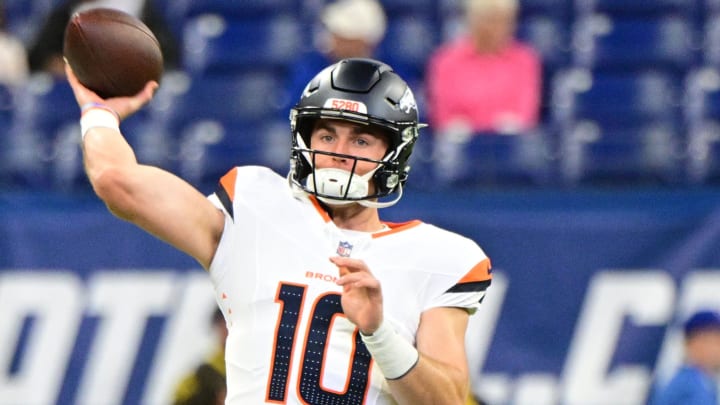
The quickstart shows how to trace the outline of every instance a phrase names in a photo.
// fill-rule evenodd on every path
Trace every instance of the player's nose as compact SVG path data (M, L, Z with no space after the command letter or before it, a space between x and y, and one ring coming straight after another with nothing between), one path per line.
M352 152L351 147L351 142L348 140L341 137L337 141L334 145L334 149L333 152L337 154L344 155L351 155ZM344 162L348 160L346 156L334 156L334 160L341 161L339 162Z

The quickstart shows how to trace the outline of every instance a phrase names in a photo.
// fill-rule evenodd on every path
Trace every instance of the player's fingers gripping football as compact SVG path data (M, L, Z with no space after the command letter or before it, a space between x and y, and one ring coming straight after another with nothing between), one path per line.
M72 89L77 102L79 106L85 105L90 102L102 102L102 99L96 94L81 84L78 80L69 64L65 62L65 70L67 79Z
M131 97L122 97L112 98L104 100L94 92L80 83L71 68L66 62L65 66L66 76L75 96L78 106L82 106L92 102L105 104L119 114L119 118L123 119L132 114L141 108L151 100L155 91L158 87L158 83L154 81L148 82L142 90L137 94Z

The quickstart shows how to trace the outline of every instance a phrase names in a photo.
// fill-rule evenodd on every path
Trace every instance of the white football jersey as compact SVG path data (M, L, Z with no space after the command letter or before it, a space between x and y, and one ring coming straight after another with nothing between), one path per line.
M341 288L335 284L339 270L328 258L339 255L362 259L381 283L384 300L384 318L406 339L414 344L421 314L433 307L460 307L472 312L476 310L490 282L490 261L472 240L419 221L387 224L387 230L371 233L343 230L336 227L315 197L295 196L286 179L266 168L250 166L235 168L222 178L217 191L208 198L225 212L225 229L209 271L229 332L226 347L227 380L228 386L226 404L286 403L291 404L394 404L386 382L362 342L357 329L343 314L340 302Z

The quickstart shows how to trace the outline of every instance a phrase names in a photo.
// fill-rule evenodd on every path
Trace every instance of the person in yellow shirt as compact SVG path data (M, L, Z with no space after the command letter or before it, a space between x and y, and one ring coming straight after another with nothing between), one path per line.
M213 324L218 339L216 348L210 356L191 373L182 378L176 389L173 401L173 405L220 405L224 404L227 390L225 364L224 358L225 352L225 341L228 334L223 313L219 309L214 312L213 319Z

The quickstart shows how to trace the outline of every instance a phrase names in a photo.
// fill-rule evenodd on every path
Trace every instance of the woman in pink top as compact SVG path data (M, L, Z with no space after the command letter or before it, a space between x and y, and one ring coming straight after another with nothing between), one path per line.
M467 33L453 41L438 48L431 57L427 72L428 112L432 127L439 133L461 128L471 132L489 131L515 133L522 132L536 126L539 117L541 86L541 64L539 56L531 47L519 42L514 38L518 8L518 0L465 0Z

